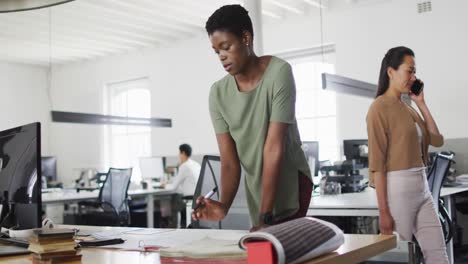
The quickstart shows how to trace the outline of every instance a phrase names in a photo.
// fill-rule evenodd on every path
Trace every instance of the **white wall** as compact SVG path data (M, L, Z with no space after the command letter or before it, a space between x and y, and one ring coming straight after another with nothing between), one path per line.
M327 36L336 43L337 73L350 77L370 82L377 83L381 60L388 49L395 46L404 45L413 49L416 55L417 76L425 81L425 94L426 100L443 134L448 138L466 137L468 133L468 123L454 117L468 114L468 110L464 106L468 97L468 77L466 73L466 62L468 58L468 35L464 33L467 29L468 21L466 14L468 7L468 1L460 0L432 0L433 11L429 13L417 14L416 3L421 1L405 1L401 0L355 9L342 10L329 16L330 32ZM368 107L372 100L363 99L341 94L338 98L339 107L338 116L339 138L356 138L365 137L366 133L364 123ZM360 122L364 124L360 126L355 123Z
M462 12L468 10L468 0L432 0L432 13L417 14L416 0L393 0L351 8L344 4L324 12L324 42L334 42L336 46L336 73L376 84L381 60L387 50L395 45L407 45L416 51L418 77L424 79L426 99L445 136L450 138L467 136L468 123L455 119L452 113L462 116L468 112L464 107L467 96L468 77L465 73L468 56L468 35L464 34L468 19ZM196 154L218 152L208 113L208 94L211 83L225 74L211 49L207 37L202 32L199 37L176 43L169 48L144 50L139 52L54 68L52 96L54 110L99 113L103 112L103 88L105 83L145 76L150 78L152 94L152 112L155 117L172 118L173 128L153 128L153 155L176 155L179 143L186 142L192 144ZM72 174L71 168L103 165L102 126L53 123L51 131L51 151L59 157L59 175L63 176ZM298 17L264 26L264 53L272 53L320 45L319 11L311 11L308 17ZM339 140L346 138L366 138L365 115L372 100L339 94L338 99L339 106L338 113Z
M107 83L145 76L149 77L152 96L152 117L172 118L172 128L152 128L152 155L178 155L178 146L182 143L190 143L194 150L194 154L207 153L217 153L217 148L214 133L211 127L208 110L208 94L211 83L223 75L223 71L218 62L208 43L207 36L203 36L176 44L163 50L150 49L135 53L65 66L54 68L52 96L54 104L53 109L58 110L91 113L104 113L104 97L103 88ZM68 182L78 174L75 168L103 166L104 146L104 126L58 123L52 123L52 136L54 140L52 151L59 157L58 174Z
M50 107L47 89L47 72L45 68L18 64L0 62L0 130L3 130L34 122L41 122L42 144L41 146L43 155L49 155L49 135L50 113Z

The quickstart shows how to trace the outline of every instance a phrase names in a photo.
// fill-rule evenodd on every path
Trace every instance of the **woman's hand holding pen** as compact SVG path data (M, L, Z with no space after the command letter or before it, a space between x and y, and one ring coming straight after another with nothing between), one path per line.
M217 221L221 221L225 217L227 213L227 209L225 205L220 202L203 197L205 196L202 196L198 197L196 202L198 206L192 213L192 219L196 220L200 219L202 220Z

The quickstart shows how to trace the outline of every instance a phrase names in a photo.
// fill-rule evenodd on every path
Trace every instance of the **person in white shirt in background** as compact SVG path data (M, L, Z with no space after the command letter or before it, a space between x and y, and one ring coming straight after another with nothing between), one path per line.
M166 189L177 189L177 192L183 195L184 197L189 196L193 197L196 186L200 172L201 168L200 164L190 158L192 153L192 149L190 145L186 144L183 144L179 146L179 155L180 163L178 168L178 172L176 176L170 180L166 186Z
M184 228L186 224L185 205L183 199L188 200L192 200L198 180L201 168L200 164L190 158L192 154L192 147L188 144L183 144L179 146L179 157L180 161L177 175L170 180L164 187L167 189L175 189L180 195L174 200L173 207L173 212L180 211L181 217L181 227Z

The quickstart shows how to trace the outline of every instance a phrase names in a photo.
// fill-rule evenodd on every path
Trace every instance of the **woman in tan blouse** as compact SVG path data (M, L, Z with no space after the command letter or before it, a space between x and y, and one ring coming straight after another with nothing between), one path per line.
M443 138L424 100L424 91L417 95L410 92L411 87L416 79L416 70L414 54L412 50L406 47L395 47L388 51L382 61L376 98L370 107L367 117L369 152L370 185L376 188L379 211L379 226L382 234L391 234L394 230L400 235L400 239L409 241L415 236L422 249L426 263L448 263L444 240L441 227L428 185L425 169L427 158L428 146L432 145L437 147L443 145ZM423 118L412 107L401 100L401 94L408 94L419 110Z

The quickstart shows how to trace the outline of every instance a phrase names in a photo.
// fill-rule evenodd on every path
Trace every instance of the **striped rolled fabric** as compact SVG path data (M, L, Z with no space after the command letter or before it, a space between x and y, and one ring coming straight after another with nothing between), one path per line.
M321 255L335 250L344 243L344 237L343 233L338 227L331 223L311 217L304 217L273 226L268 227L255 232L250 233L242 237L239 242L241 248L246 249L246 243L256 241L267 241L271 242L277 254L278 259L278 263L298 263Z

